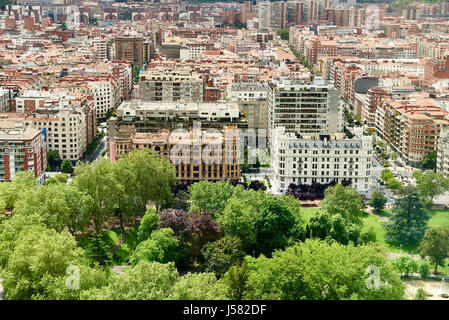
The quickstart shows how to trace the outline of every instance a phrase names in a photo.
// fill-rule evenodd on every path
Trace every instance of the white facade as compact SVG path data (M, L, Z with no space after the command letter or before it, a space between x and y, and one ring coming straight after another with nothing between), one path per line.
M9 91L0 88L0 112L5 112L9 111Z
M438 146L437 167L437 171L440 172L449 177L449 130L446 130L441 132L440 138L438 142Z
M234 83L227 86L227 94L226 98L233 102L242 101L251 101L266 100L267 96L267 91L265 86L261 83Z
M286 192L290 184L310 184L314 182L326 184L332 181L341 182L347 179L362 195L369 191L369 180L371 175L373 151L371 136L363 136L363 129L356 127L356 137L349 139L342 134L338 136L328 136L299 138L293 133L286 133L284 127L275 129L274 138L274 147L271 156L271 161L274 172L273 189L280 194Z
M108 110L114 108L118 102L120 93L119 91L119 87L115 85L110 81L96 81L94 82L88 82L90 89L91 87L91 92L94 98L94 103L96 108L96 112L97 118L105 118Z

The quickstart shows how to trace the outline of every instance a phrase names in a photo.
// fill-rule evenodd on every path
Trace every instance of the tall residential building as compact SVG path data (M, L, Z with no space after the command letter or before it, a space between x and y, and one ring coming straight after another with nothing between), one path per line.
M174 102L178 101L187 102L203 102L203 80L200 74L189 68L181 69L151 68L145 74L141 76L140 81L139 90L140 96L143 101L151 101Z
M269 28L277 30L278 29L286 28L288 20L288 7L287 2L282 2L258 1L257 5L258 9L259 29L265 29Z
M164 157L170 160L176 166L176 174L179 184L189 184L204 180L211 181L228 180L234 182L238 182L241 176L240 169L240 160L238 131L236 127L224 127L223 131L209 132L205 130L197 132L196 131L172 132L164 129L160 130L156 133L140 132L136 132L136 127L132 125L122 125L113 138L113 146L111 150L115 150L115 154L111 155L111 160L114 161L119 158L121 154L130 152L133 150L146 148L158 152Z
M130 62L137 64L141 66L145 63L148 63L151 59L151 48L151 44L149 41L145 41L142 37L120 37L114 39L115 45L115 58L118 60L122 60Z
M449 127L449 113L432 103L431 99L425 98L415 98L408 100L401 100L397 101L390 98L384 98L383 102L378 111L383 110L376 115L376 129L377 133L384 141L388 142L395 152L409 165L417 167L421 167L424 157L428 154L438 150L438 141L441 130ZM377 119L377 115L383 115L383 119Z
M441 135L438 142L438 146L437 167L437 171L440 172L449 177L449 129L446 129L441 132Z
M281 193L285 193L291 183L298 185L303 184L309 185L313 183L327 184L333 182L341 183L348 180L361 194L366 194L369 189L369 179L371 175L373 151L372 136L363 136L363 128L355 128L355 137L347 137L342 132L335 135L320 134L314 137L308 137L286 132L285 128L281 127L275 129L271 163L275 173L273 185L275 191Z
M274 80L268 84L268 92L267 96L268 104L268 140L271 141L274 129L278 127L285 127L285 133L294 133L304 135L317 135L321 133L325 133L333 135L342 129L342 114L339 102L339 91L335 89L330 82L320 79L315 79L313 82L301 80L285 79Z
M47 164L46 157L46 147L42 130L40 130L24 126L23 123L17 123L10 121L4 121L0 119L0 181L8 181L12 180L15 174L20 171L32 171L34 175L40 183L44 182L46 168Z

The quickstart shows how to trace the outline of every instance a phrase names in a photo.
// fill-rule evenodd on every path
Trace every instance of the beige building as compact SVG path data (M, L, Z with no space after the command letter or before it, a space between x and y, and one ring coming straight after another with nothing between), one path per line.
M135 126L131 125L123 125L116 134L113 139L115 153L111 156L111 160L116 161L123 153L127 153L133 150L146 148L158 152L164 157L170 160L176 168L176 174L179 184L189 184L203 180L212 181L227 180L237 182L240 178L240 161L238 131L236 127L224 127L222 131L208 132L205 130L201 131L201 135L191 131L175 132L163 129L158 131L157 133L137 132Z

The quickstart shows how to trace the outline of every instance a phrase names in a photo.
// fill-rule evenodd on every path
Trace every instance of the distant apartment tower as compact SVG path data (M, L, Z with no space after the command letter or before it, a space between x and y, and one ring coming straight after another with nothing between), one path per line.
M11 181L16 173L22 171L31 171L41 184L44 182L46 168L47 164L46 157L46 147L42 130L40 130L24 126L22 123L15 123L11 121L4 121L0 119L0 181Z
M140 96L143 101L151 101L174 102L178 101L189 102L203 102L203 80L200 74L189 68L181 69L151 68L145 74L141 76L139 90Z
M437 171L440 172L449 177L449 129L447 129L442 131L439 139L438 146L437 167Z
M316 79L312 82L308 81L281 78L274 80L268 84L267 100L268 102L268 140L271 141L274 128L285 127L285 133L294 133L302 135L315 136L321 133L326 133L332 135L342 130L342 114L339 105L339 91L334 88L332 83L321 79Z
M257 5L258 9L259 29L265 29L269 28L274 29L281 29L287 27L288 17L288 7L287 2L278 2L262 1L258 1Z
M150 56L151 50L147 46L151 46L150 42L146 41L141 37L120 37L114 39L115 43L115 58L118 60L122 60L130 62L137 64L141 66L145 63L149 62L151 58Z

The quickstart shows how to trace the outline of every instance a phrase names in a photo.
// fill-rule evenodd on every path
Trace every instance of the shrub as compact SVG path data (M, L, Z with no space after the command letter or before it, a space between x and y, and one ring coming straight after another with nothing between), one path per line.
M430 273L430 267L431 269L430 263L426 260L422 260L419 265L419 266L418 270L420 275L422 279L427 278Z

